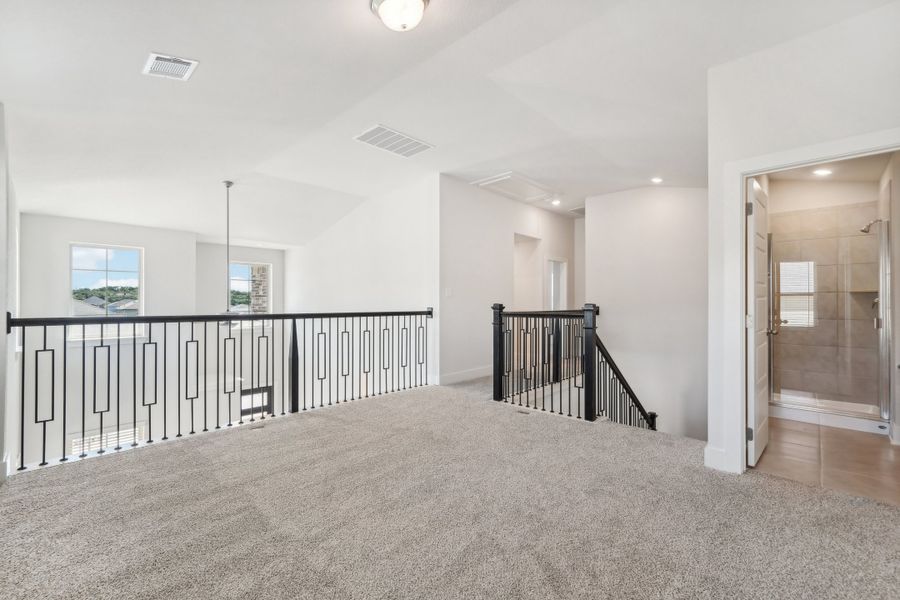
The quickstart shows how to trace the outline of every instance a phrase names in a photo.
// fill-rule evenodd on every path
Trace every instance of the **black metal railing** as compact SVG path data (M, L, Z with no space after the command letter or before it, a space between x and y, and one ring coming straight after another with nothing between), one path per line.
M599 415L618 423L655 430L657 414L645 410L596 332L597 306L586 304L583 310L508 312L502 304L494 304L493 308L493 399L592 421Z
M429 385L429 309L422 311L114 317L8 318L7 333L17 335L18 383L18 469L71 460L189 435L425 385Z

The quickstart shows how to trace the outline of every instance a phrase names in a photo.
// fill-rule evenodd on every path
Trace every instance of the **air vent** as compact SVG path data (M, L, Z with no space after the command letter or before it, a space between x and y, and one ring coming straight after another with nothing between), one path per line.
M558 196L547 187L515 172L506 172L498 175L489 177L472 182L472 184L489 190L511 199L529 203L548 202Z
M580 217L584 217L586 213L585 211L585 207L583 206L571 209L568 211L572 214Z
M151 53L143 70L143 74L154 76L185 81L189 79L193 73L198 63L197 61L154 53Z
M355 139L362 142L403 157L410 157L434 147L433 146L392 129L381 125L378 125L356 137Z

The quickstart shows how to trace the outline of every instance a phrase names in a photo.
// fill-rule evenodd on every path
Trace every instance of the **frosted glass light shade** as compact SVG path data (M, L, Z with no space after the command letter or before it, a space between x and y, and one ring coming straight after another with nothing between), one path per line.
M428 0L372 0L371 9L389 29L400 32L412 30L422 21Z

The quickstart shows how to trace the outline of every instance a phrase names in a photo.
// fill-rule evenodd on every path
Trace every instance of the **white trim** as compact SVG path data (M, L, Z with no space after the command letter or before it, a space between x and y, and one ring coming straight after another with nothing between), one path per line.
M489 366L484 366L446 374L442 374L440 378L440 385L449 385L468 381L485 377L492 375L492 366L488 365Z
M729 467L728 460L728 456L724 449L713 447L707 444L707 445L704 449L704 465L710 468L722 471L739 473L742 472Z
M770 417L815 424L823 426L859 431L883 435L888 435L888 428L884 421L840 415L774 405L769 405Z
M721 372L721 387L709 389L709 437L723 440L723 448L710 448L705 457L706 466L730 472L743 472L746 468L746 387L744 335L744 297L745 293L744 270L745 257L744 238L744 181L748 177L783 169L865 155L891 152L900 148L900 127L878 132L845 138L727 163L723 168L722 189L710 191L710 202L721 202L721 212L710 226L722 227L722 247L710 248L710 252L722 252L722 262L718 269L721 303L709 306L710 328L721 336L712 347L722 345L721 353L710 353L708 357L708 373ZM721 420L715 421L717 414Z

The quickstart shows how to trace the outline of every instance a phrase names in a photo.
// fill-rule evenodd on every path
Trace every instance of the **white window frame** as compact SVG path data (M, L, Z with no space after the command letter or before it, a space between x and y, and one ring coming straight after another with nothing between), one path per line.
M68 259L69 263L68 274L68 315L75 317L72 297L74 264L73 257L73 251L75 247L94 248L108 250L137 250L139 255L138 290L139 309L138 316L143 316L145 312L145 251L143 247L112 244L105 244L81 242L69 242ZM82 340L80 327L72 326L69 332L69 340ZM139 324L135 333L138 338L143 338L145 331L144 324ZM120 339L127 340L133 337L130 331L120 331ZM90 340L98 339L101 337L88 332L83 339ZM114 334L108 335L104 333L103 339L117 339ZM109 315L102 316L98 315L99 318L109 318Z
M247 313L234 313L237 314L245 314L249 315L258 314L273 314L273 297L274 267L272 263L256 261L236 260L231 260L228 267L228 296L229 302L228 307L230 312L232 307L231 302L231 265L260 266L266 266L268 274L268 282L267 307L265 313L255 313L249 312L249 304ZM250 322L243 322L248 328Z

